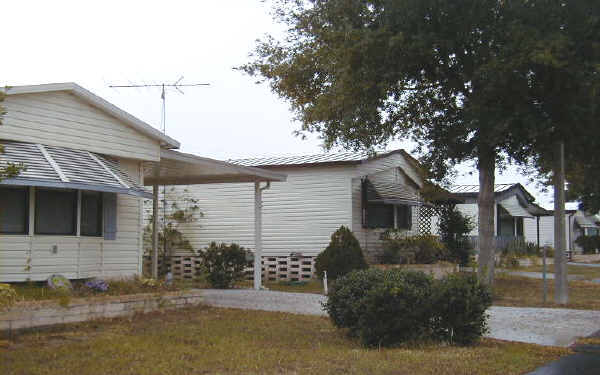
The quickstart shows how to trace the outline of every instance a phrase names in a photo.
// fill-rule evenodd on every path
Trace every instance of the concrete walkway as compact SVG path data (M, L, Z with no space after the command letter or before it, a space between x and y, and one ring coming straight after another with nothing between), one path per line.
M577 337L588 336L600 329L600 311L540 308L526 308L493 306L488 311L490 316L489 321L490 333L486 336L492 338L551 346L569 346ZM210 290L203 290L203 300L206 304L219 307L225 307L255 310L276 311L311 315L326 316L321 304L326 301L327 296L305 293L292 293L272 291L237 290Z

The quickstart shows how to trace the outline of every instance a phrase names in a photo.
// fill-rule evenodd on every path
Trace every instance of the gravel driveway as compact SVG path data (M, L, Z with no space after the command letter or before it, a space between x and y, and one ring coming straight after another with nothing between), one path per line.
M492 338L551 346L568 346L578 337L590 335L600 330L600 312L587 310L505 307L494 306L489 309L490 318L489 322L490 332L487 336ZM312 315L327 316L321 307L321 302L326 301L326 297L318 294L280 292L274 291L236 290L209 290L203 290L204 303L214 306L257 310L276 311Z

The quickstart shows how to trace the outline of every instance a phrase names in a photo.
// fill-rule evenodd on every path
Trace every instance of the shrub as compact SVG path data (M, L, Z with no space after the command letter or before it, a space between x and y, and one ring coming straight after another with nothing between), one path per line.
M454 261L462 266L467 266L473 253L473 246L467 237L474 227L474 225L471 218L464 215L453 206L442 209L438 225L440 239L444 244L448 250L449 255L448 260Z
M592 254L596 252L600 247L600 236L584 236L586 235L578 237L575 241L575 243L582 248L584 254Z
M385 346L415 340L436 340L469 345L486 332L486 309L491 305L491 297L488 289L477 281L476 277L450 276L438 281L422 272L395 269L387 270L370 269L352 272L336 280L331 287L328 300L324 305L335 327L347 329L351 336L358 337L365 346Z
M247 263L247 256L248 252L242 247L234 243L228 245L224 243L219 244L212 242L200 255L207 274L207 280L212 287L222 289L231 288L235 282L244 278L244 269Z
M10 308L17 300L17 294L13 287L8 284L0 283L0 311Z
M332 234L330 242L326 249L317 256L315 263L316 272L319 278L323 278L323 271L327 271L328 278L333 280L354 270L365 269L368 267L363 254L362 250L358 241L350 230L346 226L341 226L337 231Z
M453 274L435 282L434 287L434 307L436 319L435 335L445 341L465 345L472 344L488 331L486 310L491 306L492 300L491 294L488 288L479 282L475 275Z
M384 264L403 264L407 263L428 264L434 263L441 260L446 260L449 254L445 246L435 236L429 235L419 235L402 238L397 238L390 236L385 237L383 241L383 253L380 259Z

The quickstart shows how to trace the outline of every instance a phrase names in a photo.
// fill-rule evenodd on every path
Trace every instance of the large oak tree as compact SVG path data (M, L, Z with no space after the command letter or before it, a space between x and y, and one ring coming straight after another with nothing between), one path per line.
M273 91L289 102L302 126L299 132L319 132L328 147L339 145L356 149L380 146L395 138L411 138L418 143L422 161L429 167L434 178L441 179L458 163L468 160L476 161L480 183L479 205L480 273L482 280L492 283L494 262L494 179L496 166L505 162L507 156L523 163L546 154L547 137L555 138L565 122L556 117L553 111L542 110L539 102L545 86L532 84L544 66L551 65L552 55L544 55L543 38L534 39L525 32L537 23L545 23L543 30L554 30L558 24L555 19L534 18L536 8L551 4L550 11L565 12L554 5L565 3L560 1L438 0L281 0L276 3L274 15L289 27L283 39L267 37L258 43L251 62L240 68L269 82ZM531 70L534 62L540 62L538 70ZM540 56L530 51L542 51Z

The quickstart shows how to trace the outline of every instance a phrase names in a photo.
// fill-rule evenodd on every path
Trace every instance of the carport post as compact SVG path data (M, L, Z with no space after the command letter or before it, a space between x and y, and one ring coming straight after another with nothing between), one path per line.
M262 191L268 189L270 186L270 182L267 182L266 186L260 188L260 181L255 182L255 241L254 264L254 273L253 278L255 290L261 290L262 274Z
M158 229L158 195L159 190L158 185L154 184L153 187L153 200L152 223L152 279L158 279Z

